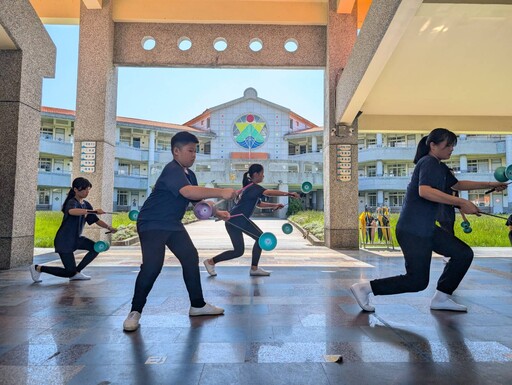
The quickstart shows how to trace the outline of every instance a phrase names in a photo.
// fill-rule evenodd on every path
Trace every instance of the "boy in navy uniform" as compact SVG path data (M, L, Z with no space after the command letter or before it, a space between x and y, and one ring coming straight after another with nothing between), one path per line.
M172 251L182 265L184 281L188 292L191 305L189 312L189 316L214 315L223 314L224 309L209 304L204 301L200 278L198 253L181 221L190 202L195 203L200 200L208 198L235 199L236 191L230 188L208 188L198 186L195 174L189 168L195 162L197 138L189 132L179 132L171 139L171 149L174 160L166 165L155 185L152 192L143 205L138 216L137 226L142 252L142 265L136 280L131 310L123 325L124 331L134 331L138 329L142 311L149 293L163 266L166 246ZM216 211L216 217L225 220L229 219L229 213L225 211Z

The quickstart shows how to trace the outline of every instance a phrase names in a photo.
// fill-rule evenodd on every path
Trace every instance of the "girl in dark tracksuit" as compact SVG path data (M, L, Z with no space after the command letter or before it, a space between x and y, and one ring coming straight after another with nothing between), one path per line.
M280 204L261 202L262 196L286 196L295 198L299 198L298 193L292 193L276 190L268 190L259 185L264 179L264 170L262 165L253 163L243 177L243 188L240 192L240 196L239 200L230 212L231 217L225 224L227 231L233 245L233 250L226 251L210 259L204 261L204 265L211 276L216 276L215 267L216 263L240 257L244 254L244 245L243 232L256 241L252 250L252 259L250 275L255 276L267 276L271 273L257 266L258 265L262 250L258 242L259 237L263 232L254 222L249 219L253 213L256 206L263 208L270 208L277 210L285 206Z
M448 188L458 191L491 188L501 191L506 188L506 184L498 182L484 182L458 181L442 161L449 159L457 141L456 135L447 129L437 128L420 140L414 161L416 165L411 181L408 186L405 199L396 228L397 239L404 255L406 274L352 285L351 290L361 308L366 311L375 311L374 307L369 302L369 294L386 295L420 291L426 289L429 283L430 265L433 251L450 259L438 281L437 289L430 305L431 309L436 310L467 311L466 306L457 303L451 299L451 295L458 286L469 268L473 258L473 251L469 246L452 234L443 230L435 224L438 205L445 204L459 207L462 213L478 215L480 209L468 200L445 193Z
M37 265L31 265L30 270L34 282L41 282L40 274L44 272L55 276L68 278L71 280L89 280L90 276L83 274L82 270L95 259L98 254L94 249L95 242L81 235L86 222L90 225L95 223L101 227L107 229L114 234L118 230L99 219L96 214L104 214L102 209L94 210L90 203L83 199L87 197L92 185L87 179L79 177L74 180L62 207L64 215L61 225L57 232L54 242L55 246L55 250L59 255L65 268ZM87 250L88 252L77 267L74 254L75 250Z

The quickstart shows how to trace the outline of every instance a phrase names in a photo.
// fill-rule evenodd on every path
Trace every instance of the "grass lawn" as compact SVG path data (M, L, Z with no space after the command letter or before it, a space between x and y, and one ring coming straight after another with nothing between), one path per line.
M508 237L508 228L505 224L506 220L482 215L479 217L472 215L468 217L473 231L468 234L464 233L460 225L462 221L460 214L457 214L455 226L455 235L469 245L476 247L511 247ZM324 234L324 217L323 212L313 211L302 211L291 216L290 219L301 225L304 228L308 230L318 238L323 240ZM392 235L396 245L395 229L399 214L391 214L390 219L392 231Z
M35 234L34 239L35 243L35 247L54 247L54 239L57 231L62 221L63 213L60 211L36 211ZM128 217L128 213L117 213L113 215L113 226L117 228L121 226L126 227L131 224L135 224ZM195 220L195 217L192 211L187 211L183 220L184 223L189 223Z

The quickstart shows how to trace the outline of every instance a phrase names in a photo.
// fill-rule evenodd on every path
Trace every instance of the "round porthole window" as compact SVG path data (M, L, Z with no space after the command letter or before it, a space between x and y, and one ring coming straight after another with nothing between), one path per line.
M291 53L294 52L298 50L298 42L294 39L289 39L285 42L284 47L286 51Z
M153 50L154 49L156 45L156 41L153 37L149 36L146 36L142 39L141 44L143 49L147 51Z
M187 51L188 50L192 47L192 43L189 37L181 37L178 41L178 48L183 51Z
M219 52L225 51L227 49L228 45L226 39L220 37L216 39L215 40L213 44L215 50Z
M252 39L249 44L249 48L254 52L258 52L262 50L263 46L263 42L259 39L255 38L256 39Z

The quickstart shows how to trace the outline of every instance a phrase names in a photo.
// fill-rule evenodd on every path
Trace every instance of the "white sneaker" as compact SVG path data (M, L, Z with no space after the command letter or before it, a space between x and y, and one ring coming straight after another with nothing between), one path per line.
M208 261L209 260L204 260L203 262L206 269L210 276L216 276L217 274L215 270L215 265L211 265Z
M86 275L81 272L77 272L75 275L69 278L70 281L77 280L90 280L91 278L91 277Z
M141 313L140 313L136 311L131 311L125 320L123 324L123 330L129 332L137 330L140 326L139 321L141 317Z
M436 290L435 294L431 301L430 309L435 310L443 310L463 312L467 312L467 307L463 305L457 303L450 298L451 296L445 293Z
M224 313L224 309L207 303L204 307L199 308L193 307L191 305L189 312L189 316L195 316L216 315L220 315Z
M374 306L370 305L369 296L371 292L371 285L368 290L369 282L363 282L361 283L357 283L352 285L350 289L353 295L361 308L366 311L370 312L374 312L375 310Z
M40 278L41 272L38 272L35 267L35 265L31 265L29 268L30 273L33 280L36 283L42 282L42 280Z
M271 273L270 272L258 267L256 270L250 269L250 276L270 276Z

